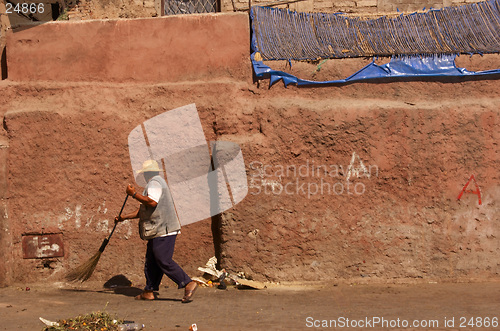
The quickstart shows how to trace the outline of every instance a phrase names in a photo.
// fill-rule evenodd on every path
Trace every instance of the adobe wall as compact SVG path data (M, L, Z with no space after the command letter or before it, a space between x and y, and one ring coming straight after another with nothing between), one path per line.
M0 138L0 230L0 257L4 258L3 261L8 260L7 256L10 256L12 248L11 245L11 239L10 228L8 220L7 200L8 196L7 192L8 180L8 168L7 164L8 150L8 139L2 135ZM0 265L0 287L8 284L11 276L6 262Z
M0 251L4 263L0 268L0 284L37 279L61 279L63 273L93 255L109 232L125 196L125 185L133 180L129 163L127 136L131 129L152 116L152 112L165 111L185 104L172 101L175 97L166 88L153 86L164 82L189 82L195 85L206 85L212 99L219 97L220 89L206 81L251 81L251 68L248 60L249 40L248 15L239 13L109 21L53 22L9 33L7 45L8 80L2 81L1 110L4 125L2 132L5 142L0 147L1 167L0 178L7 181L8 192L2 192L1 220ZM103 258L104 269L96 272L96 278L111 277L119 271L133 270L131 277L142 279L143 244L136 235L136 224L126 223L119 226ZM211 224L193 224L193 236L188 229L183 229L183 236L188 239L175 254L190 273L214 255ZM23 239L29 234L64 236L64 257L23 260ZM58 84L70 81L83 84L77 92L60 86L49 92L44 88L50 82ZM118 85L109 89L92 86L104 81L139 85ZM135 91L141 84L154 93L147 97ZM137 105L143 98L162 101L151 105ZM41 95L30 83L44 81ZM126 98L117 102L115 92ZM189 86L181 89L189 91Z
M9 77L12 70L18 78L1 81L0 110L4 120L3 133L8 139L0 151L7 173L6 212L1 220L10 230L0 236L0 251L4 256L4 284L42 280L61 281L65 272L94 255L111 228L113 219L123 202L125 185L132 180L126 136L134 127L157 114L195 102L207 140L233 141L242 147L250 193L239 205L223 213L220 226L222 266L260 280L274 281L391 282L498 280L500 269L498 210L500 192L498 162L500 81L495 79L454 79L369 82L319 88L284 88L280 83L269 89L266 82L252 83L248 57L248 38L233 45L243 57L200 48L198 52L228 59L220 67L199 69L188 75L168 75L167 68L162 82L147 72L151 65L137 60L138 81L129 80L128 72L120 73L111 60L101 67L101 75L85 74L79 61L60 61L59 76L47 71L47 76L18 68L19 61L9 62ZM93 280L105 280L122 273L136 284L142 284L144 243L139 240L134 222L120 223L96 270ZM192 276L215 252L211 218L184 227L177 243L175 258ZM33 68L43 61L34 54L56 58L80 47L81 38L61 36L66 48L53 48L53 56L42 43L22 42L37 35L27 29L28 39L10 36L9 54L29 53L23 64ZM22 239L29 233L61 234L64 242L64 257L24 260ZM472 70L500 67L498 55L461 59ZM361 61L328 61L324 68L343 75L361 68ZM46 24L39 29L82 29L82 24L106 26L105 22L96 21L64 25ZM480 190L475 193L467 192L458 198L472 174ZM136 48L135 58L149 58L151 47ZM116 33L136 21L110 22ZM246 15L217 16L240 21L241 26L248 23ZM165 24L163 19L142 21L142 30L149 31L147 24ZM317 69L313 64L299 68L309 74ZM137 206L137 202L129 201L127 211ZM174 57L185 63L181 53ZM477 189L473 181L467 190ZM232 43L234 34L226 33Z
M411 12L427 10L431 8L437 9L454 6L458 6L481 1L475 0L397 0L309 0L305 1L299 1L281 5L276 7L287 8L293 11L304 12L321 12L330 13L337 12L363 14L391 13L402 12ZM248 9L248 1L244 0L237 0L233 1L225 0L221 0L222 12L228 11ZM267 5L271 2L264 0L251 0L252 6Z
M245 78L250 67L247 62L249 26L247 15L228 13L226 14L186 15L147 19L117 20L102 20L71 22L51 22L19 31L9 33L7 52L8 78L13 81L34 80L59 81L170 82L189 80L200 80L226 77Z
M374 85L362 83L356 86L297 91L299 98L285 101L293 92L276 87L283 94L245 111L245 121L233 129L235 121L229 115L225 127L236 132L247 130L252 141L244 150L248 167L250 194L236 209L223 214L224 247L223 254L226 267L259 276L260 280L281 281L385 282L440 281L498 280L500 274L499 253L498 199L500 194L498 166L499 108L488 100L488 95L498 100L499 83L482 81L450 84L409 82ZM473 174L480 192L460 194ZM476 191L475 183L471 181L466 191Z

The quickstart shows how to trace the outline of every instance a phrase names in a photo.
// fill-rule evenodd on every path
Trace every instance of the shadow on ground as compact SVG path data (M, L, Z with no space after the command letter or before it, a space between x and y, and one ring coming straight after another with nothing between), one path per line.
M132 286L132 282L123 275L114 276L104 283L102 290L97 290L77 288L66 289L62 289L63 291L74 292L84 292L97 293L114 294L123 295L129 297L135 297L141 294L144 291L140 288ZM179 302L183 300L174 298L159 298L158 294L159 293L155 292L155 300L166 301Z

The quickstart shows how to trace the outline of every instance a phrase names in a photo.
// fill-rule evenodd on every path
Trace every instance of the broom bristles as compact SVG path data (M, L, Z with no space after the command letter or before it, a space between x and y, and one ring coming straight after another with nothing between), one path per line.
M87 261L73 270L66 274L65 278L69 281L79 281L84 282L90 278L98 263L102 253L103 252L99 251Z
M108 244L111 237L115 230L118 223L116 221L111 232L107 238L103 241L97 253L94 254L89 260L67 274L66 274L65 278L69 281L75 281L79 280L79 281L83 282L89 279L94 271L98 263L102 253ZM124 208L127 201L129 195L127 194L119 214L118 218L119 218Z

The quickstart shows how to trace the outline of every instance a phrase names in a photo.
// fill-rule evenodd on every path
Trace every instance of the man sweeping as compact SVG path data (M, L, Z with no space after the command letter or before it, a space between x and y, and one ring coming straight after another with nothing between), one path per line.
M148 160L143 163L143 167L139 172L144 175L147 184L142 194L138 193L134 187L129 184L126 189L126 193L141 203L140 207L134 212L116 217L114 222L121 222L127 219L139 218L139 231L141 239L148 241L144 268L146 280L146 285L142 293L135 298L139 300L155 300L154 291L158 291L164 273L177 284L179 289L184 287L185 291L182 302L186 303L191 301L198 284L191 279L173 259L176 236L180 233L181 226L174 209L173 201L167 183L159 174L160 170L157 162L153 160Z

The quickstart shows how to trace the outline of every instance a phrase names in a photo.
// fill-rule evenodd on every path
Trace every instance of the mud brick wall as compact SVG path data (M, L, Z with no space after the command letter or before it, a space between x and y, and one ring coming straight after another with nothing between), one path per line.
M74 3L72 2L66 3L66 9L65 7L67 18L70 20L78 20L87 19L91 18L91 11L92 13L91 3L83 0L82 1L78 1L78 3Z
M223 13L225 14L187 15L149 19L66 22L50 22L37 27L9 33L7 51L8 79L17 81L32 80L77 81L154 82L210 79L216 77L232 76L241 78L246 76L251 64L246 62L249 42L249 29L247 16L242 13ZM26 58L34 59L25 63ZM144 38L145 32L150 37Z
M89 259L99 248L102 242L109 234L125 197L125 188L128 183L134 183L128 155L127 135L134 126L152 115L151 110L160 111L166 106L172 105L172 99L164 96L158 104L140 105L142 98L120 96L120 106L108 98L120 90L101 87L101 92L71 87L53 90L58 94L72 94L70 103L75 102L80 107L66 106L61 107L56 104L50 106L39 105L38 109L26 109L6 112L4 118L10 146L0 149L1 157L8 151L8 162L2 157L2 170L8 169L8 194L8 204L3 197L0 218L3 230L0 236L0 251L4 257L2 283L63 280L66 272ZM143 260L146 244L139 239L136 221L125 221L118 226L98 265L93 280L106 280L115 275L124 274L136 284L143 284ZM192 275L196 275L196 268L204 264L214 253L210 221L184 227L177 243L176 260ZM22 242L31 234L40 236L62 235L63 244L60 250L64 255L52 257L45 255L40 258L25 258L27 251ZM139 206L136 201L130 198L124 212L130 212ZM123 113L123 97L136 104ZM148 86L160 94L167 91ZM102 91L111 92L103 99ZM42 92L47 98L52 99L50 93ZM127 93L135 94L134 89L127 89ZM89 94L94 94L94 102L89 98ZM152 95L146 98L150 100L156 98Z
M146 83L147 90L155 90L154 95L137 97L136 86L127 90L126 104L115 104L113 87L103 100L103 95L90 97L86 88L63 102L65 92L56 86L57 93L45 95L52 101L39 103L30 97L39 94L30 88L17 97L2 85L1 112L4 122L0 158L2 167L9 175L0 172L0 179L8 182L2 186L2 196L0 250L4 262L0 268L0 284L30 279L61 279L64 270L74 267L92 255L106 235L123 200L125 185L132 180L126 138L132 128L154 115L150 112L164 111L181 106L193 95L189 86L181 88L183 102L172 101L176 94L161 87L157 89L148 84L195 82L208 87L212 100L217 100L220 88L204 81L231 79L251 82L251 68L248 60L249 40L248 17L242 13L223 14L112 21L55 22L16 32L9 31L8 50L9 79L2 81L7 85L14 80L22 84L40 81L64 84L68 82L126 82L130 84ZM103 264L104 268L97 271L97 279L115 274L120 271L137 276L139 282L142 278L143 247L131 222L119 227L115 235L118 248L112 249L115 240L110 244ZM179 239L178 261L192 274L214 254L211 223L193 225L193 235L188 228L182 230L185 240ZM64 258L44 259L23 259L22 238L29 233L44 234L64 234ZM155 105L131 105L140 100L159 100ZM117 262L112 260L123 254L128 257ZM97 87L101 92L107 88Z
M416 0L309 0L277 6L283 8L289 8L290 10L302 12L334 12L357 13L365 14L388 13L400 11L401 12L409 12L420 11L424 8L428 9L433 8L439 9L440 8L467 4L473 2L480 2L477 0L426 0L422 1ZM243 9L248 8L248 1L242 0L231 1L223 0L221 6L223 11L231 11L235 9ZM253 5L266 4L270 1L259 0L250 2Z
M10 240L11 236L8 220L7 203L8 169L7 163L8 149L8 138L2 135L0 138L0 256L5 258L4 262L9 260L7 257L11 255L12 248ZM8 284L12 276L9 271L8 264L3 262L0 266L0 286L4 286Z
M203 54L184 75L164 74L159 80L148 61L152 47L133 47L134 62L137 81L126 81L130 70L118 71L110 59L92 67L95 54L76 54L105 22L86 22L88 29L82 31L82 23L46 24L8 39L9 54L29 53L22 61L11 59L9 70L17 80L3 80L0 101L4 138L0 150L7 187L4 194L0 253L4 262L0 283L61 280L65 272L96 253L123 201L125 185L132 180L126 135L137 125L158 114L191 103L196 103L206 139L231 141L240 145L245 162L249 191L244 201L222 214L220 219L207 219L183 228L177 243L175 258L191 275L219 250L223 267L266 281L393 282L495 280L500 276L499 210L500 184L499 164L499 79L431 79L391 82L369 82L311 89L252 83L248 57L248 18L246 14L216 15L194 15L193 20L239 24L247 29L233 52L207 44L186 54ZM141 285L144 243L139 240L134 222L121 223L99 264L93 279L104 280L121 273ZM29 233L63 234L64 256L51 259L23 259L22 238ZM331 65L352 73L362 67L358 62L330 61ZM161 49L171 58L185 64L185 48ZM193 25L182 33L208 38L215 32ZM500 67L498 55L480 57L483 69ZM45 61L59 71L31 73L24 68L33 68ZM157 20L141 20L142 31L155 31ZM100 45L118 43L113 34L100 34ZM142 34L141 45L159 42L154 33ZM112 28L135 35L127 29L138 21L132 19ZM235 42L233 33L220 34L220 46ZM47 33L64 29L73 33L51 34L52 44L41 44ZM169 62L160 74L175 70L177 62ZM465 58L473 71L476 58ZM210 65L222 59L229 59L221 65ZM303 70L312 73L314 65ZM85 65L91 74L82 73ZM133 200L127 208L137 207ZM59 43L61 48L47 47Z
M390 106L373 101L347 103L325 97L321 100L297 100L279 105L270 101L247 111L248 121L259 118L253 143L245 149L249 169L250 195L235 210L223 214L223 227L225 243L223 250L226 266L271 281L289 280L298 281L346 280L355 282L392 281L498 279L500 268L497 258L500 252L498 219L499 177L494 165L498 163L498 110L489 106L457 100L449 103L425 106L423 100L408 108L395 103ZM380 89L382 99L394 97L402 101L411 96L397 97L390 92L396 85L364 86L368 89ZM425 95L424 86L408 83L408 86L397 85ZM436 93L447 95L447 87L427 84ZM466 191L476 191L475 181L480 191L459 196L473 174L475 179L471 180Z

